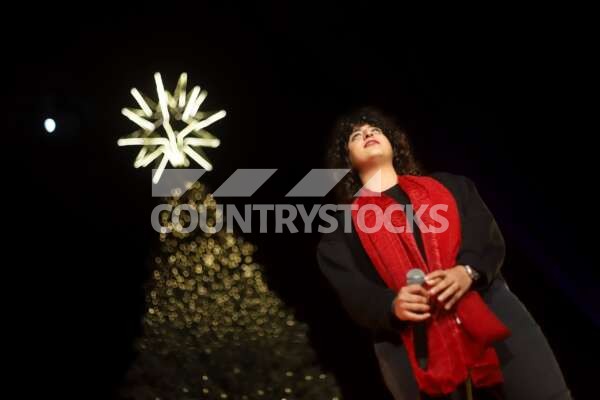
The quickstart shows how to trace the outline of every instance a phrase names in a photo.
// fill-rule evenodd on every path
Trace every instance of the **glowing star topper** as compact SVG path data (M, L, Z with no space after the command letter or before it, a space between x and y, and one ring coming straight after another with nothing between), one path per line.
M196 85L189 93L186 92L187 80L187 73L181 73L174 93L165 90L160 73L154 74L158 98L158 104L143 95L135 88L131 89L131 93L141 109L129 108L123 108L121 113L141 128L126 137L118 140L118 146L142 146L134 162L134 168L145 167L162 156L152 180L156 185L169 162L174 167L189 167L189 157L196 162L203 168L210 171L212 166L203 152L199 147L217 148L221 142L204 128L225 117L225 109L217 112L203 112L198 110L207 96L207 92Z

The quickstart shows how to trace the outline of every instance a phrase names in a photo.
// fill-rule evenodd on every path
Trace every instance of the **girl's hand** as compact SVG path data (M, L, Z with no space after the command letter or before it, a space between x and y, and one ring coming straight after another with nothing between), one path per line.
M464 267L460 265L446 270L438 270L426 275L425 280L431 287L428 292L432 296L437 296L437 300L444 304L444 308L448 310L466 293L472 284L472 280Z
M395 315L400 319L406 321L423 321L430 317L429 295L426 289L417 284L413 284L402 287L393 302L393 307Z

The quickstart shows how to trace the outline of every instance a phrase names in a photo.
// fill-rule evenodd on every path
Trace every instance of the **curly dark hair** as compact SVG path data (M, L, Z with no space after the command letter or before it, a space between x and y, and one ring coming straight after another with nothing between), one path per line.
M358 173L351 164L348 151L348 144L349 136L355 128L368 124L380 128L392 145L393 153L393 165L398 175L422 175L422 169L414 157L406 132L400 128L396 120L372 106L358 108L338 118L331 133L330 142L327 154L327 167L337 169L350 168L351 170L336 187L336 200L341 203L351 203L354 195L362 186Z

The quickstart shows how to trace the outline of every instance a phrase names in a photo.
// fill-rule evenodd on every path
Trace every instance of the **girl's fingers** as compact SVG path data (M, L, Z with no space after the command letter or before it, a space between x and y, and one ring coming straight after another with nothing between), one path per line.
M443 302L454 294L459 291L460 287L457 283L454 283L449 286L438 296L438 300L442 302Z

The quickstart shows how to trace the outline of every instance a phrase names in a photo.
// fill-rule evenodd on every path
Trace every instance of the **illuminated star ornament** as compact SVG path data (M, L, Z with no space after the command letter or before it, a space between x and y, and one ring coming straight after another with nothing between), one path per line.
M158 104L140 93L136 88L131 89L131 93L140 108L123 108L121 113L141 128L126 137L118 140L118 146L142 146L134 162L134 168L145 167L154 161L158 160L158 166L152 180L156 185L169 162L174 167L188 167L190 158L209 172L213 167L200 147L217 148L221 142L204 128L225 117L226 111L208 112L198 111L201 105L207 96L207 92L196 85L189 93L186 92L187 80L187 73L181 73L174 93L165 90L160 73L154 74L158 98Z

